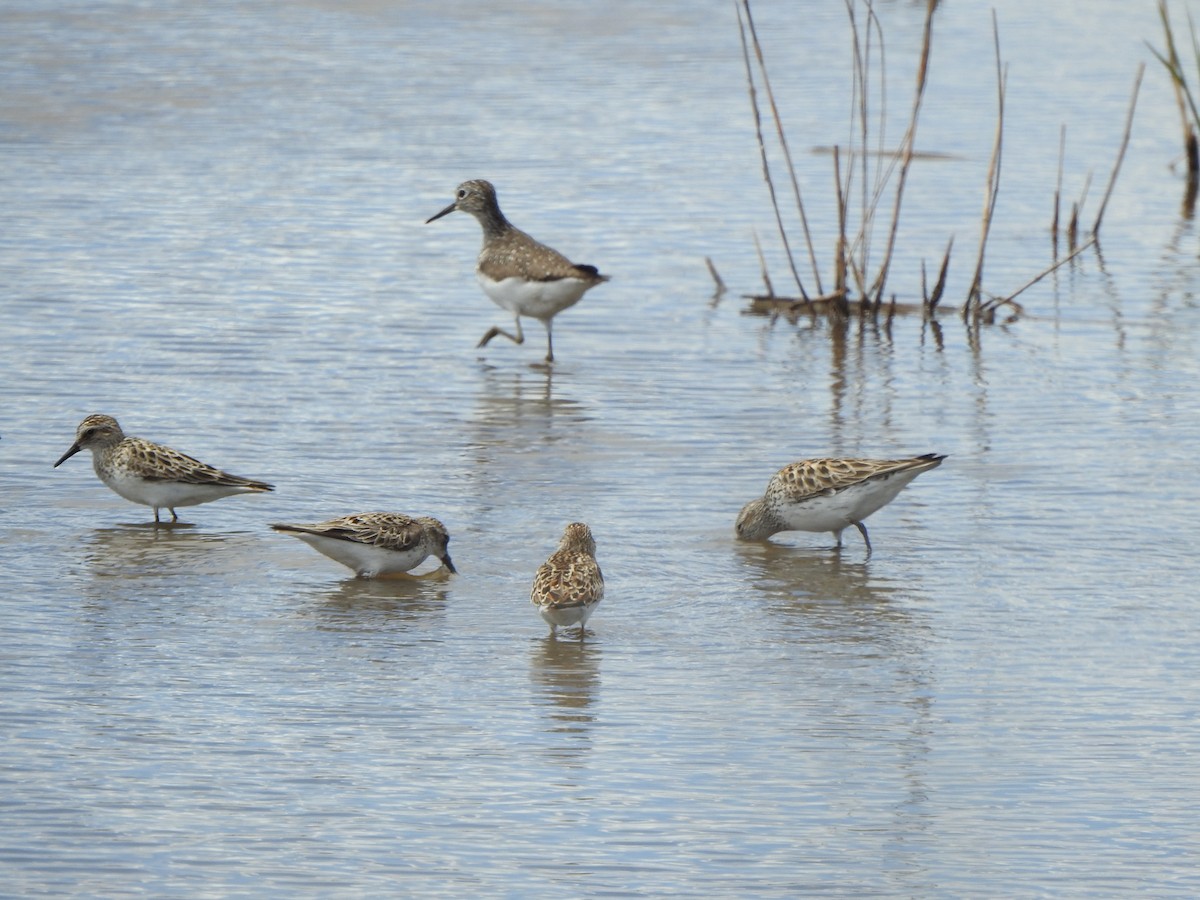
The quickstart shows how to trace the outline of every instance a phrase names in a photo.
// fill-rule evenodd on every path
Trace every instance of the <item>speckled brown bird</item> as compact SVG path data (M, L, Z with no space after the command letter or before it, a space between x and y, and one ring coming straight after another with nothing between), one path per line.
M116 419L107 415L94 414L87 417L78 426L74 443L53 466L58 466L79 451L86 449L92 452L95 472L108 487L128 501L153 507L156 524L160 522L159 511L163 507L170 511L173 523L179 520L174 508L205 503L235 494L273 491L271 484L229 474L164 445L124 434Z
M860 530L869 553L871 546L864 520L894 499L901 490L918 475L940 465L945 455L926 454L918 457L890 460L851 458L826 458L805 460L785 466L771 478L763 497L746 504L737 518L736 531L740 540L765 541L775 533L786 531L833 532L839 549L842 545L841 532L851 524Z
M487 331L477 346L483 347L499 334L519 344L524 342L520 316L536 318L544 325L547 335L546 363L553 362L552 321L556 314L576 304L589 289L610 279L592 266L572 263L561 254L512 225L501 212L493 185L485 180L470 180L458 185L454 202L427 220L428 224L456 210L469 213L478 220L483 230L483 243L476 266L477 279L486 294L500 307L514 314L516 334L512 334L496 326Z
M430 556L435 556L450 573L457 573L448 552L449 535L443 523L433 517L414 517L392 513L363 513L350 515L315 524L272 524L273 530L294 535L326 556L354 570L357 575L366 578L383 577L410 572Z
M570 523L565 529L557 549L537 570L530 598L554 635L559 626L579 625L582 639L586 622L604 596L604 582L601 570L596 560L596 543L589 527L582 523Z

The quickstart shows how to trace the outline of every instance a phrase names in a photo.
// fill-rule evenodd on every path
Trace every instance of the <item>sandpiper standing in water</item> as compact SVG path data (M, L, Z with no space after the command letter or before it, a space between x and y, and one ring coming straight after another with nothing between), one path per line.
M349 515L316 524L272 524L275 531L292 534L323 554L352 569L361 578L385 577L410 572L430 556L435 556L449 573L457 573L448 552L449 535L444 525L433 517L418 517L389 513L366 513Z
M557 549L537 570L531 593L531 600L550 627L553 636L559 626L579 625L582 639L586 622L604 596L604 580L596 559L596 543L589 527L582 523L573 523L566 526Z
M501 212L493 185L485 180L471 180L458 185L454 202L426 221L426 225L456 210L471 213L483 228L483 243L476 267L477 278L485 293L499 306L515 315L515 335L495 326L487 331L477 346L484 347L494 336L503 335L519 345L524 342L520 316L535 318L542 322L547 332L547 363L553 362L552 319L556 314L578 302L585 292L610 279L592 266L572 263L558 252L534 239L511 224Z
M763 497L747 503L740 512L736 524L737 536L742 540L765 541L773 534L784 531L833 532L840 550L842 544L841 531L852 524L862 533L869 554L871 546L864 520L874 512L891 502L904 487L918 475L940 465L945 455L927 454L910 458L890 460L851 458L829 458L805 460L785 466L771 478Z
M169 509L173 522L179 521L174 508L202 504L235 494L273 491L272 485L226 473L169 447L136 437L126 436L115 418L105 415L89 415L78 426L74 443L53 466L58 466L79 451L86 449L92 452L95 472L108 487L127 500L154 508L155 523L160 523L159 508Z

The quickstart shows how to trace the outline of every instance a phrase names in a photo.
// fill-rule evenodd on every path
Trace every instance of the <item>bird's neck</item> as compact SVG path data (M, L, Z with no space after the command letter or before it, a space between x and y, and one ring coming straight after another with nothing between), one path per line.
M495 208L480 211L475 214L482 228L485 240L495 239L502 236L514 228L499 209Z

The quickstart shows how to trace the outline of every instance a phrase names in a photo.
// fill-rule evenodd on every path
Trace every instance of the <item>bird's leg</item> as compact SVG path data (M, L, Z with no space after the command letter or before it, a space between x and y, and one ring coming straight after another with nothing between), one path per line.
M834 532L836 540L835 549L840 551L842 548L842 529L838 529Z
M154 518L155 524L160 524L159 509L156 505L154 508L153 506L154 514Z
M544 323L547 333L547 354L545 358L545 363L552 363L554 360L552 344L552 319L547 318Z
M523 344L524 338L519 316L515 317L516 329L516 336L502 329L498 326L493 326L482 338L477 345L477 349L486 346L494 337L502 335L518 345Z
M855 522L854 524L861 534L864 540L868 554L870 554L872 550L866 527L862 522Z
M178 517L176 512L174 508L169 507L172 517L172 522L173 524L178 522Z

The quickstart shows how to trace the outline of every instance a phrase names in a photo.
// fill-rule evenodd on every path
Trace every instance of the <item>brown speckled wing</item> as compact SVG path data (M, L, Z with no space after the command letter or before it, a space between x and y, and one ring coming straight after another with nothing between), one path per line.
M531 281L551 281L569 278L600 281L605 279L597 274L593 267L577 266L555 250L538 242L518 229L510 227L504 234L495 238L487 244L478 261L478 270L487 277L497 281L514 276Z
M420 524L410 517L397 514L354 514L335 519L307 529L312 533L374 546L389 550L406 551L417 547L422 539L423 530Z
M593 605L602 599L604 590L603 577L596 560L587 554L560 551L555 553L537 570L531 595L532 602L540 607L547 607L555 609Z
M789 465L780 470L776 476L790 498L796 500L823 493L837 491L872 478L916 467L924 468L930 464L930 460L924 456L910 459L884 460L853 458L824 458L807 460Z
M148 481L172 481L189 484L245 487L262 490L271 490L270 486L264 483L229 474L185 454L162 445L139 439L125 439L119 450L127 456L131 469Z

